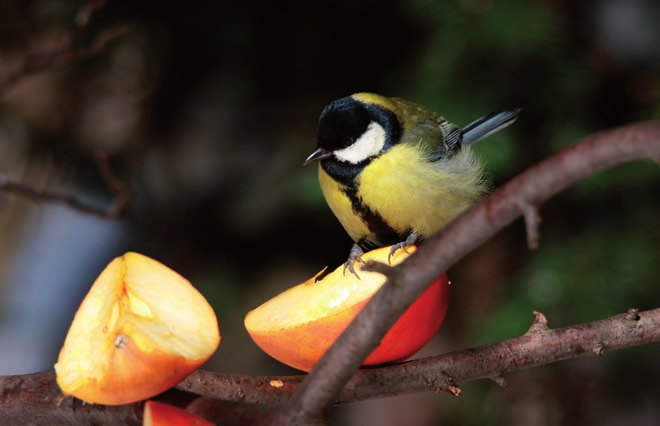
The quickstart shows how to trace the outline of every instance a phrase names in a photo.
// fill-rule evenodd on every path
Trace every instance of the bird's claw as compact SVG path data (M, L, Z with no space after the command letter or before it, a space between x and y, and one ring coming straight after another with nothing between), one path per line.
M356 278L361 279L355 270L355 262L361 263L365 263L361 256L365 253L363 251L358 245L354 245L351 249L348 260L344 264L343 274L345 275L347 268Z
M409 253L407 249L408 244L405 242L401 242L396 244L391 247L388 256L388 263L392 264L391 263L391 257L399 250L403 250L406 254L410 254Z
M406 240L393 245L390 249L388 256L388 263L392 264L391 263L391 257L399 250L403 250L406 254L410 254L409 253L406 247L411 246L416 244L419 238L416 233L411 233L406 239Z

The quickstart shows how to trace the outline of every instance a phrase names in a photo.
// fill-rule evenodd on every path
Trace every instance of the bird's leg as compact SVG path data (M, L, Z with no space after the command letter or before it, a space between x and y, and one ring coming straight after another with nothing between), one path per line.
M362 249L358 244L354 244L351 249L348 260L344 263L344 267L343 272L345 276L346 268L359 279L360 279L359 275L356 272L354 266L355 262L364 263L363 259L360 257L365 253Z
M419 239L419 235L417 233L413 232L403 241L393 245L390 250L388 257L388 262L391 263L391 257L400 249L407 253L409 252L405 249L409 246L415 245Z

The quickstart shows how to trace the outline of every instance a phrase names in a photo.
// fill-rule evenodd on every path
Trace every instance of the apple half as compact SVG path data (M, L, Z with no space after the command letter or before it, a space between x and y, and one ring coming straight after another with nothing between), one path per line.
M287 365L305 371L309 371L386 281L385 276L376 272L358 271L359 279L349 272L344 273L343 265L318 281L316 276L280 294L248 313L244 321L247 331L256 344L269 355ZM449 295L449 285L446 275L442 273L408 309L383 338L380 344L364 362L365 366L396 362L407 359L423 347L436 333L443 321L448 307ZM384 247L362 255L364 261L372 260L387 263L390 247ZM392 256L391 265L399 264L415 251L416 247L408 247L407 252L399 250Z
M213 309L205 299L186 279L162 264L141 254L130 252L113 260L101 273L82 302L71 325L55 366L57 382L63 392L88 402L110 405L125 404L152 397L177 384L200 366L215 352L220 341L218 323Z

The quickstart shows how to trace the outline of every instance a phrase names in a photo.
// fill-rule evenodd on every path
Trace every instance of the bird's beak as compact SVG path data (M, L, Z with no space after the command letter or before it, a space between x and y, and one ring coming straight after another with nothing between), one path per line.
M314 162L319 161L328 157L332 155L332 152L322 148L319 148L313 152L304 162L303 165L305 166Z

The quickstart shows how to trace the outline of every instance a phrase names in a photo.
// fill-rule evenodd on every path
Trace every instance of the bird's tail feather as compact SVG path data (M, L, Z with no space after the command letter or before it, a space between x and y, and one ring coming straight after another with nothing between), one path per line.
M513 123L516 119L521 110L519 109L512 109L491 113L478 119L466 126L462 130L462 142L466 145L471 145L504 128Z

